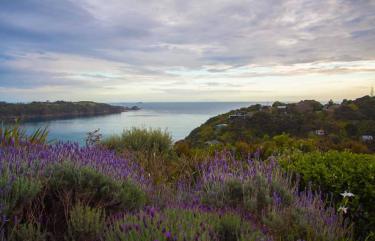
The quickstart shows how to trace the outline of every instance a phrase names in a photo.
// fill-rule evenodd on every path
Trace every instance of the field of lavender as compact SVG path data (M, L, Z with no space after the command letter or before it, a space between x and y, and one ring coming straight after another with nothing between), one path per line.
M352 240L352 228L331 205L322 199L320 194L307 189L298 190L298 182L280 168L276 160L237 160L228 153L221 153L197 166L195 175L176 181L173 185L155 184L149 174L138 164L100 146L81 147L76 144L68 143L45 144L36 138L17 142L3 135L0 147L0 239L9 241L18 240L40 241L45 240L71 240L84 241L107 240L111 241L134 240L140 241L197 240L218 240L222 241L253 240Z

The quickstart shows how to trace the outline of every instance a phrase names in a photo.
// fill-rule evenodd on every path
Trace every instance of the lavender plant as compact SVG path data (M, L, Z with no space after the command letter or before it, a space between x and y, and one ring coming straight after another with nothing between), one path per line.
M79 221L96 216L90 214L97 208L103 209L110 214L119 211L134 210L142 207L147 202L145 192L150 182L144 177L142 169L137 165L127 160L117 157L114 153L95 147L80 147L76 144L66 143L59 143L51 145L40 145L25 142L20 145L8 145L0 149L0 187L1 193L0 197L1 209L1 234L4 239L18 236L11 230L26 229L33 230L35 234L49 232L53 234L55 240L63 240L69 230L75 230L74 234L79 233L80 228L88 228ZM80 201L88 205L86 212L80 213L74 208ZM39 225L44 230L32 229L34 223Z
M212 161L207 164L201 166L201 180L197 183L195 195L203 205L220 209L226 209L230 208L242 213L261 226L266 227L267 232L277 239L284 240L351 240L351 229L347 225L343 224L342 216L336 213L334 209L326 206L326 202L322 199L320 193L315 193L310 190L299 192L296 185L291 180L290 176L284 173L275 160L271 159L263 162L251 160L247 162L243 162L235 160L227 155L225 156L218 156Z
M351 229L343 221L341 216L322 199L320 194L310 190L300 191L287 173L284 173L275 160L259 161L238 161L228 154L218 155L212 160L198 166L196 175L190 179L179 180L176 186L152 186L148 177L139 165L99 146L80 147L76 144L68 143L58 143L50 145L42 145L25 142L21 145L9 144L0 148L0 232L0 238L10 240L47 240L50 235L55 240L101 240L117 241L126 240L169 241L173 240L230 241L267 240L351 240ZM148 203L149 207L143 208Z
M204 210L197 208L192 209L182 208L169 208L162 210L158 210L154 208L148 208L140 213L135 214L125 215L116 220L105 236L105 240L112 241L130 241L134 240L145 241L151 240L166 241L182 241L186 240L207 241L226 241L239 240L243 241L262 240L271 240L260 232L251 228L250 223L239 216L234 214L221 214Z

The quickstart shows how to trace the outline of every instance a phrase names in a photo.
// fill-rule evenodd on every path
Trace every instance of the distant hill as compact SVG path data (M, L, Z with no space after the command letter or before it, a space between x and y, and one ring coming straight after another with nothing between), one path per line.
M0 102L0 121L7 121L17 119L27 120L35 118L54 118L79 116L83 116L102 115L107 114L120 113L129 109L121 106L115 106L103 103L97 103L89 101L72 102L60 101L54 102L43 102L21 103L12 103Z
M366 96L355 100L345 100L340 104L336 104L331 101L325 105L313 100L306 100L295 103L286 104L281 102L276 102L271 106L254 105L249 107L231 111L227 113L211 118L205 123L191 132L185 140L191 147L203 147L209 145L215 145L234 146L239 143L252 144L260 144L267 140L279 135L286 135L291 138L298 139L313 140L318 147L324 149L335 149L342 150L346 149L355 150L358 152L375 152L374 137L375 139L375 97Z

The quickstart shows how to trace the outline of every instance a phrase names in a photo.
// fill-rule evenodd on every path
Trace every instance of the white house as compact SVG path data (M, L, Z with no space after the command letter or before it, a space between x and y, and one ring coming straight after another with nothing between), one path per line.
M238 112L229 116L230 119L243 118L247 117L246 116L246 113L240 112Z
M372 142L374 139L375 138L371 135L362 135L361 138L362 141L367 142Z
M319 130L315 130L315 134L319 136L324 136L326 134L324 130L320 129Z
M210 146L214 145L218 145L222 143L221 142L217 140L211 140L206 142L205 143L205 144Z
M216 127L217 129L221 129L226 127L229 125L227 124L217 124Z

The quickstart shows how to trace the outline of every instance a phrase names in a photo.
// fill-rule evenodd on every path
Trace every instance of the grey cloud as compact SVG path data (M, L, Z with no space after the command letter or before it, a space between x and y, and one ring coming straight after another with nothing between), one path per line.
M127 65L122 70L130 75L111 79L113 85L138 81L128 76L141 76L172 77L167 70L184 66L186 71L203 69L208 65L223 64L234 68L250 64L274 66L329 60L339 61L366 60L375 60L375 13L375 5L373 1L359 0L354 1L346 0L266 0L262 1L252 0L235 1L227 0L220 1L208 0L177 1L163 0L158 1L92 0L84 0L80 1L66 0L52 2L45 0L27 0L23 1L5 0L1 3L0 14L0 61L9 61L1 58L12 51L25 52L47 52L71 54L107 60ZM31 87L31 83L39 85L57 85L96 86L94 82L68 79L69 73L62 74L58 69L43 73L37 73L31 70L18 70L0 69L0 86L18 86ZM83 74L82 77L107 80L109 76ZM226 73L227 69L211 68L206 71L213 73ZM343 68L338 71L348 71Z

